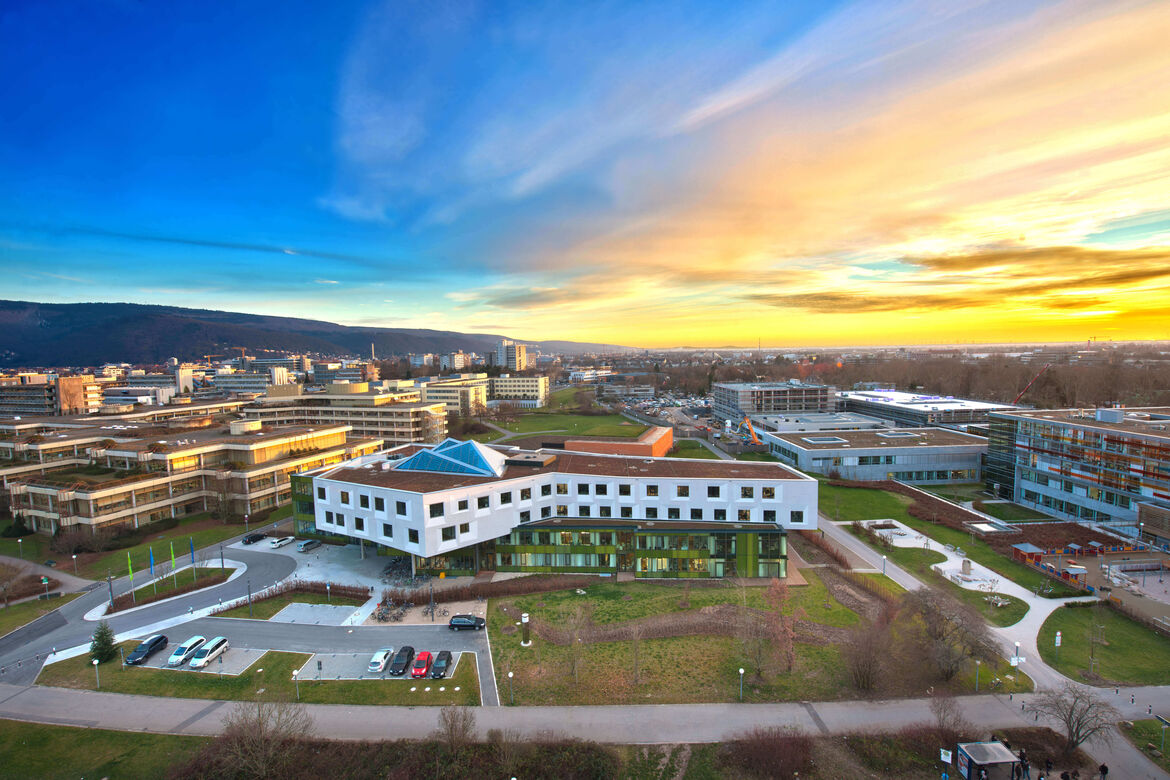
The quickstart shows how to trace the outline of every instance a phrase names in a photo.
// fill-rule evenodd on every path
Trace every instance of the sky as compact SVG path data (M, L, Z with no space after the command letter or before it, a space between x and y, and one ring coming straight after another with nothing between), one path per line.
M347 324L501 333L530 340L566 339L651 347L747 345L800 346L1170 338L1170 3L1084 0L813 2L505 2L178 2L7 0L0 13L0 298L52 302L112 301L162 304L322 319Z

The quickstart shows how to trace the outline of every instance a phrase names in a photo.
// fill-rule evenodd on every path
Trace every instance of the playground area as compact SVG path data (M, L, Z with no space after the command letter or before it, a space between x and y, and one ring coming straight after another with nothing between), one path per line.
M1088 553L1076 546L1029 556L1050 572L1060 572L1061 578L1079 583L1094 594L1114 601L1147 617L1164 628L1165 633L1170 634L1170 556L1156 548L1136 545L1122 545L1123 549L1107 551L1090 546Z

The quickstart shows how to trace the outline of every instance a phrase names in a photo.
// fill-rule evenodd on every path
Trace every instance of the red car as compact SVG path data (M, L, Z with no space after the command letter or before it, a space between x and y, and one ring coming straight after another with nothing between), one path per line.
M431 653L427 651L420 651L414 661L411 671L411 678L426 678L429 674L433 658Z

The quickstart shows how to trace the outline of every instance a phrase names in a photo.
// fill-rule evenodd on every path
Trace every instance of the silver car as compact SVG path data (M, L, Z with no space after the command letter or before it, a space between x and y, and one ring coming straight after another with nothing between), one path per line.
M196 634L185 641L172 653L167 662L167 667L180 667L187 663L195 653L206 641L205 637Z

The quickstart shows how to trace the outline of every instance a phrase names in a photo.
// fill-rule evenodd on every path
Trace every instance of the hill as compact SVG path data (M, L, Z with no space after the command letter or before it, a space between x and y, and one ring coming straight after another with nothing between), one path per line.
M251 351L273 350L330 355L369 356L371 342L379 358L410 353L466 351L487 352L504 336L420 329L352 327L314 320L166 306L119 303L57 304L0 300L0 366L90 366L107 362L160 363L171 357L192 361L206 354L231 354L227 351L241 346ZM516 339L550 352L572 353L625 350L629 348L610 345L560 341L542 343Z

